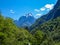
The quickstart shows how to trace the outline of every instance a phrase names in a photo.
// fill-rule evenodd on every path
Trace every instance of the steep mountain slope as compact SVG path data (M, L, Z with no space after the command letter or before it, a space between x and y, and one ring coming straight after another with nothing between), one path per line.
M56 4L52 10L47 14L43 16L36 20L35 24L32 25L30 29L32 30L33 29L37 27L43 23L47 22L48 21L56 18L60 16L60 0L58 0Z
M60 45L60 17L56 17L58 18L53 19L42 24L37 27L33 30L32 29L31 33L34 33L38 31L39 30L43 31L43 32L47 34L45 35L47 35L49 39L53 39L49 41L53 41L52 44L50 42L50 45L54 45L53 43L55 42L56 45L59 45ZM56 43L57 43L58 44L56 44ZM47 44L46 43L46 45L47 45ZM48 43L48 45L49 45L49 44Z
M34 30L38 29L36 30L41 30L45 32L48 31L55 31L53 30L58 31L60 30L60 17L57 17L57 18L50 20L42 24L35 28L34 29Z
M32 25L35 21L36 19L30 14L28 14L28 15L20 17L20 19L16 21L15 20L15 24L19 27L28 27Z

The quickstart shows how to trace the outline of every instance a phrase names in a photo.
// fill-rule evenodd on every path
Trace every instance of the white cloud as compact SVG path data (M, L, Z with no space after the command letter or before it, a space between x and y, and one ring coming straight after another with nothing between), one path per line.
M47 4L46 3L45 8L52 10L50 9L53 9L54 4Z
M44 8L40 8L41 11L45 11L46 8L42 7Z
M12 14L16 13L12 10L10 10L10 13Z
M41 10L35 9L34 10L34 11L39 12Z
M37 16L41 16L41 14L36 14Z
M42 16L42 14L36 14L36 16L34 17L38 18Z
M38 12L42 11L49 10L53 9L54 4L46 4L46 5L39 9L40 10L36 9L34 11Z
M34 10L39 13L39 14L36 14L35 17L38 18L42 16L42 14L40 14L41 13L39 12L47 14L46 13L48 12L45 13L45 11L51 11L49 10L53 9L54 5L55 4L46 4L46 5L39 9L40 10L36 9Z

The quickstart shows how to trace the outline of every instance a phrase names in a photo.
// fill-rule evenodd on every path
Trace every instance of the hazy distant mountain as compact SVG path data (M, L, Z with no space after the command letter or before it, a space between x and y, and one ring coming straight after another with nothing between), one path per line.
M24 15L26 16L22 16L18 19L20 20L16 20L14 21L17 26L20 27L28 27L32 25L35 21L36 19L31 15L33 14L28 13L30 14Z

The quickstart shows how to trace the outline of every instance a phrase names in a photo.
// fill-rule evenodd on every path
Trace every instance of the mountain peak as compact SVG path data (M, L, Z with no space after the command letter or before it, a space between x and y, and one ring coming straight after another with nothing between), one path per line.
M15 24L19 27L26 27L27 26L28 27L32 25L35 21L37 19L35 19L33 15L32 17L32 13L29 13L25 15L20 17L19 20L15 21Z
M29 13L25 15L27 17L32 16L32 13Z

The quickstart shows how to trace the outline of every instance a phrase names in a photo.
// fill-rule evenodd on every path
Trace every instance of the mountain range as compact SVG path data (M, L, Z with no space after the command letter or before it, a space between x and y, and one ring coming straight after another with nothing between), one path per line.
M35 20L34 15L33 17L31 13L29 13L24 16L22 16L18 19L20 20L16 20L14 21L17 26L20 27L29 27L34 23L36 19Z

